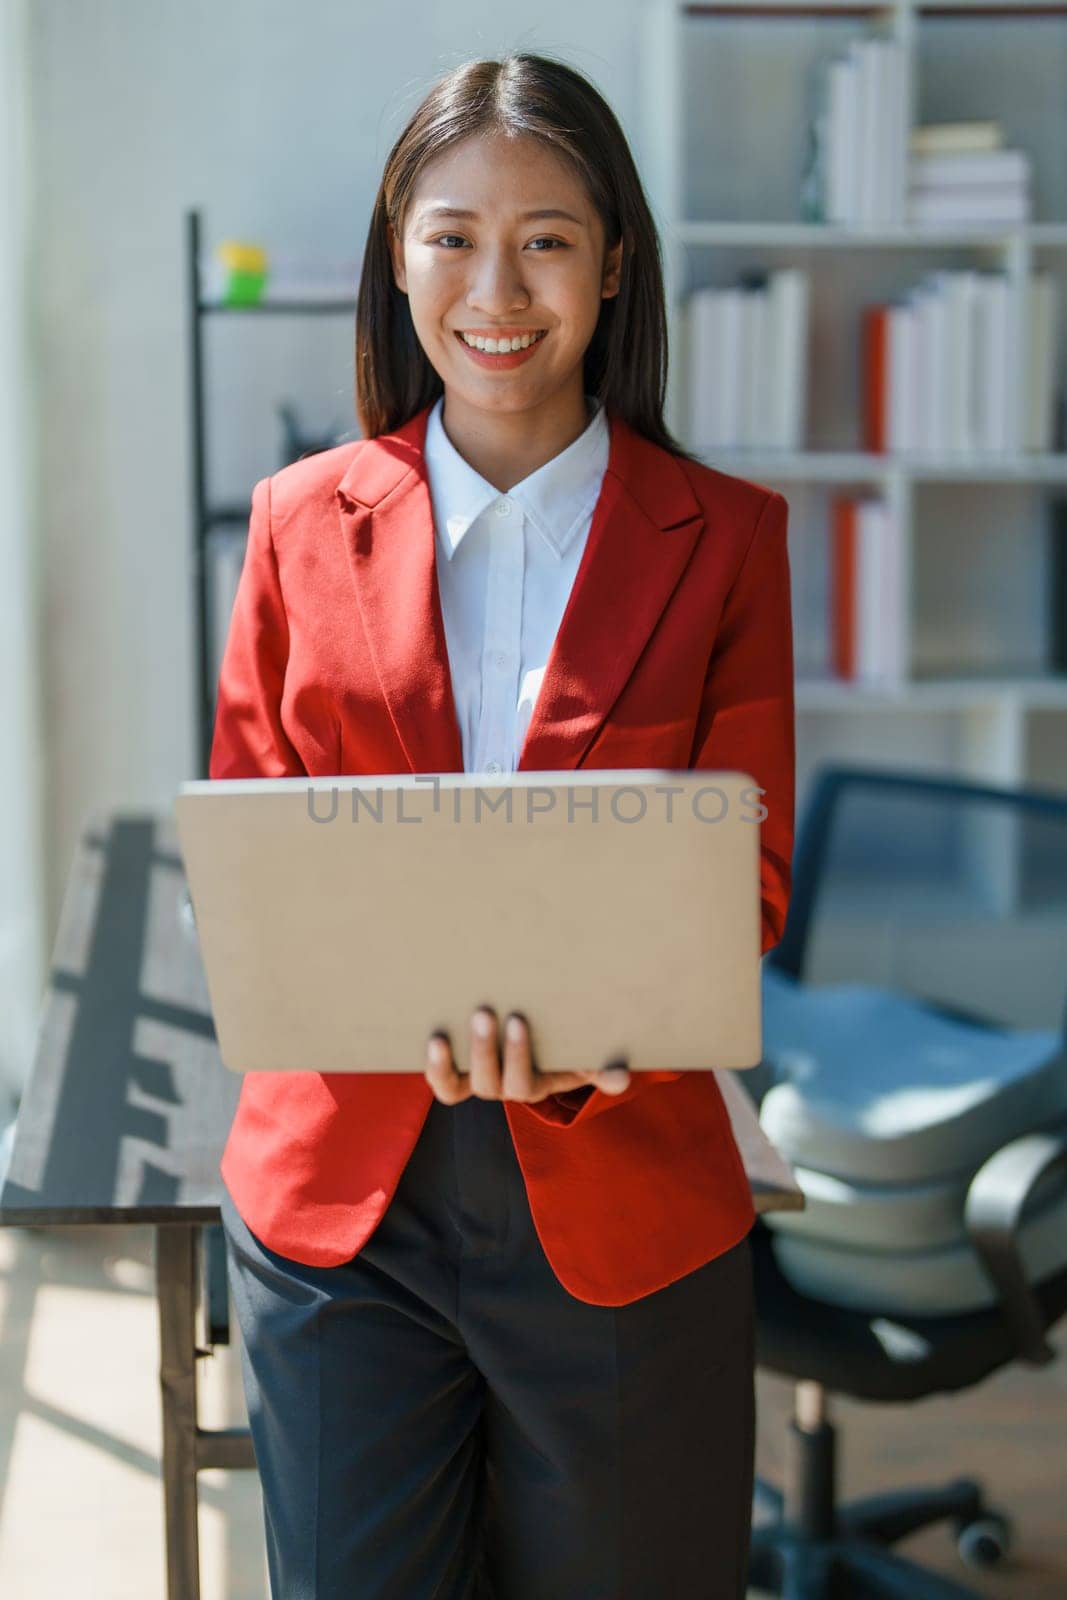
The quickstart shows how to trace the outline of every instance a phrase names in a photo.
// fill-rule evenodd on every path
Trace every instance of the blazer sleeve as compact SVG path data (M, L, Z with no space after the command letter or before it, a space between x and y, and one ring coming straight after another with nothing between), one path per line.
M781 940L790 898L795 794L794 672L791 590L787 543L788 505L781 493L767 493L737 575L727 596L707 669L689 767L695 770L738 770L752 774L767 813L760 826L761 956ZM656 1070L634 1073L628 1090L614 1097L591 1085L553 1096L527 1107L544 1121L565 1127L591 1118L661 1083L682 1077L682 1073Z
M209 770L210 779L303 776L307 770L281 725L281 705L289 643L288 627L271 530L269 477L254 486L246 549L219 675Z

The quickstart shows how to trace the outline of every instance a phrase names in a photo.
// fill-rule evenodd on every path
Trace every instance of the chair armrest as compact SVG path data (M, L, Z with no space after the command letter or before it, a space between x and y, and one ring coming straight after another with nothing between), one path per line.
M969 1186L964 1209L965 1224L972 1243L998 1295L1001 1312L1015 1338L1021 1360L1041 1367L1055 1359L1055 1352L1045 1338L1045 1327L1040 1305L1029 1284L1018 1246L1018 1230L1024 1208L1036 1185L1045 1174L1057 1168L1067 1170L1067 1117L1016 1139L990 1156L975 1174Z

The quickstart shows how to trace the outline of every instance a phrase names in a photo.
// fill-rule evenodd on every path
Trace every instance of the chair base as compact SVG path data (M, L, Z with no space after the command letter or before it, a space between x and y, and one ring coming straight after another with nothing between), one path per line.
M778 1530L772 1543L754 1539L748 1579L749 1586L784 1600L982 1600L977 1591L936 1575L876 1544L858 1540L807 1541Z
M784 1600L981 1600L975 1590L930 1572L888 1548L914 1531L945 1519L952 1523L963 1553L977 1564L991 1565L1007 1552L1010 1535L1008 1520L986 1505L980 1484L966 1477L945 1485L885 1493L835 1506L833 1490L834 1429L824 1421L811 1430L790 1425L792 1495L788 1515L784 1493L757 1477L754 1504L772 1508L774 1520L752 1524L748 1585Z

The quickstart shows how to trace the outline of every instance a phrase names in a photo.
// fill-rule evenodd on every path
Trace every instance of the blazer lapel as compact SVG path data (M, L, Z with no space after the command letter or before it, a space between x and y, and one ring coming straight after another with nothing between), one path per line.
M399 738L413 773L462 772L464 767L436 570L432 505L422 451L429 406L392 434L379 436L358 449L337 488L343 537L371 655Z
M703 511L678 460L617 418L612 418L609 459L584 550L552 648L518 762L518 770L562 770L577 768L626 684L683 571L704 523Z
M611 418L609 459L584 550L548 661L518 762L518 771L576 769L625 685L686 564L704 524L702 508L679 461L618 418ZM374 662L402 744L414 773L464 770L436 571L432 506L423 455L428 406L392 434L381 436L358 449L337 489L345 545Z

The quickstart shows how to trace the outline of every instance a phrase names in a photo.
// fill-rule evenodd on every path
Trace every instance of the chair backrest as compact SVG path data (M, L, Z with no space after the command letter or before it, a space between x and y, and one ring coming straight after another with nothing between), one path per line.
M993 1025L1060 1029L1067 1040L1067 795L1048 790L1000 788L921 773L850 766L819 767L796 839L790 911L782 940L765 958L768 964L808 983L872 982L920 997L951 1012Z

